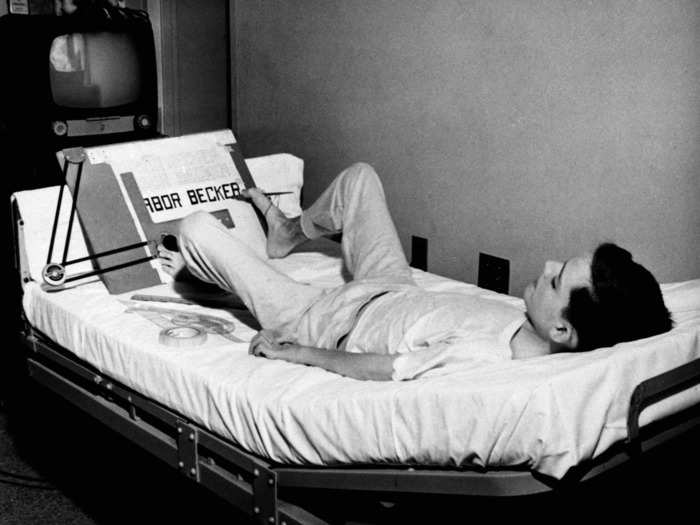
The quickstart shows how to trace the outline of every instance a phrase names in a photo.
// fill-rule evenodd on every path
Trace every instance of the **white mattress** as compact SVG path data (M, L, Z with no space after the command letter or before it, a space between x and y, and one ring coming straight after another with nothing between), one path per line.
M477 368L446 367L412 382L364 382L342 377L321 369L253 357L247 354L247 343L255 332L242 312L173 304L157 305L220 316L236 323L235 335L244 341L239 344L212 334L204 345L186 348L169 348L158 343L159 327L138 315L126 312L125 296L110 296L98 279L49 294L35 281L25 287L23 305L30 324L116 380L169 407L249 451L282 463L322 465L356 463L393 463L431 465L525 466L558 478L581 460L596 457L626 435L626 416L631 393L639 381L700 357L700 280L662 285L664 295L678 325L668 334L581 354L564 354L481 366ZM331 287L342 282L338 250L329 242L319 244L321 251L298 253L274 264L296 279ZM417 282L426 288L495 296L499 294L416 270ZM700 401L699 387L644 412L642 424ZM175 296L169 283L139 292ZM502 300L523 307L520 299L499 295Z

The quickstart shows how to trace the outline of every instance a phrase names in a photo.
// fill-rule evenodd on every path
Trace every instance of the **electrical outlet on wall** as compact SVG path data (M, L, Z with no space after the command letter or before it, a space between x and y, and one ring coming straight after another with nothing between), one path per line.
M411 236L411 261L410 265L415 268L427 271L428 267L428 239L416 236Z
M478 282L478 286L498 292L507 294L509 289L509 260L483 253L479 253Z

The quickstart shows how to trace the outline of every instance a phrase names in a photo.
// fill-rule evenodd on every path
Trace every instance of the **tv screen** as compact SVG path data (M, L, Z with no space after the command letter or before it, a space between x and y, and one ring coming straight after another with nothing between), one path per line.
M50 50L50 85L54 103L58 106L69 108L105 109L120 106L138 101L141 96L143 75L141 62L136 41L132 34L119 32L103 32L72 33L60 35L53 39Z

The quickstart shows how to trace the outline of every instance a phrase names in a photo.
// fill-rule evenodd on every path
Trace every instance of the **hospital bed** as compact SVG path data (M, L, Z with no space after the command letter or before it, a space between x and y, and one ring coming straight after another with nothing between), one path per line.
M668 334L583 354L563 354L473 368L449 366L410 382L361 382L309 367L248 356L247 343L257 330L255 320L243 310L226 306L227 298L211 291L183 290L168 282L138 292L159 301L134 301L132 293L110 295L97 275L54 290L42 285L41 274L58 187L16 193L11 202L16 268L22 283L22 332L28 373L36 381L136 443L196 483L205 486L260 523L318 523L323 520L288 494L328 493L372 493L380 500L396 495L515 496L540 494L569 488L605 474L700 425L700 280L663 284L661 289L677 324ZM273 264L297 280L332 287L343 282L344 274L337 244L322 239ZM236 327L227 337L213 332L201 346L167 347L157 342L161 328L148 317L167 311L220 318ZM252 175L267 190L301 189L303 168L298 159L285 155L248 160ZM429 289L475 294L522 307L520 300L414 269L418 284ZM76 223L75 253L88 253ZM298 202L287 202L282 211L298 213ZM183 304L182 296L192 299L195 304Z

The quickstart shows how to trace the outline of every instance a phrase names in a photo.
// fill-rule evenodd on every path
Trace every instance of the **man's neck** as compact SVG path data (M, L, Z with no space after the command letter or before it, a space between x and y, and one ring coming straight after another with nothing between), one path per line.
M547 355L553 352L548 341L544 340L535 330L530 321L526 319L525 321L514 335L510 342L513 359L522 359Z

